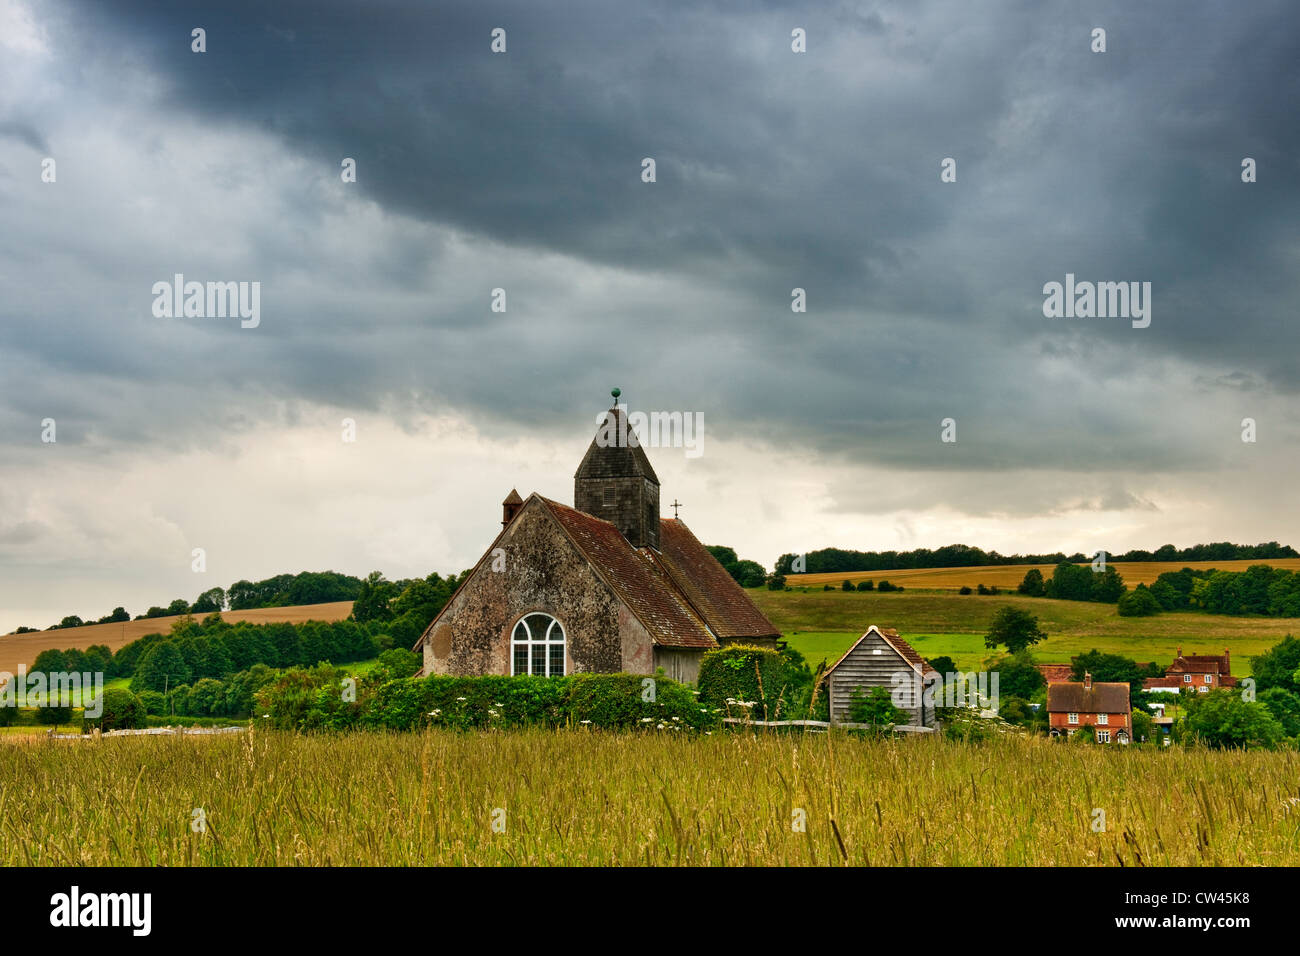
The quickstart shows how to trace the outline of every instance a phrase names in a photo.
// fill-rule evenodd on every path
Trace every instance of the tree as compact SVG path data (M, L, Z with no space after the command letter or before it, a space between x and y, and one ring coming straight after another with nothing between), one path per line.
M1083 681L1085 674L1090 674L1095 682L1129 683L1130 688L1130 698L1135 701L1142 692L1146 677L1151 675L1134 661L1121 655L1104 653L1094 649L1073 659L1071 678L1076 681Z
M870 580L859 581L856 587L858 591L869 591L873 590L873 582Z
M70 615L63 618L58 626L60 628L73 628L83 626L85 622L78 616L74 615Z
M166 616L173 616L184 615L188 613L190 606L189 602L182 598L179 598L172 601L167 607L165 612Z
M99 718L84 718L85 725L92 727L97 727L103 731L138 728L145 725L146 707L136 694L120 688L112 688L103 690L102 711Z
M936 671L944 675L957 672L957 666L951 657L944 655L927 659L929 663Z
M1214 748L1245 748L1253 746L1271 747L1284 736L1282 725L1263 703L1244 701L1240 693L1233 690L1224 689L1190 696L1187 700L1186 728L1193 737Z
M1112 565L1108 565L1104 571L1099 573L1095 572L1091 590L1091 600L1103 603L1115 603L1127 591L1127 587L1117 569Z
M180 650L174 642L167 640L156 643L148 648L141 656L130 685L132 691L150 690L164 691L179 684L188 684L191 678L191 672Z
M1144 584L1139 584L1135 590L1121 596L1116 604L1119 616L1153 616L1159 614L1163 609L1161 604L1152 593Z
M1094 574L1089 567L1064 561L1057 564L1051 580L1046 586L1046 596L1064 600L1087 601L1092 599L1092 593Z
M191 614L205 614L222 611L226 603L226 595L224 589L217 586L201 593L189 610Z
M1132 744L1155 741L1157 734L1156 726L1152 717L1144 708L1139 708L1132 711L1130 719L1132 735Z
M1019 593L1027 596L1038 597L1044 596L1045 590L1044 579L1041 571L1037 568L1031 568L1026 574L1017 589Z
M200 716L219 716L223 713L226 696L226 689L221 681L209 678L204 678L197 681L190 690L188 702L188 708L191 713Z
M1026 649L1018 653L1000 658L990 669L998 674L998 685L999 695L1006 695L1030 701L1046 683L1044 676L1037 668L1031 655Z
M849 579L844 579L841 586L842 591L847 592L851 592L855 590L854 584Z
M47 673L64 672L68 670L65 652L55 649L49 649L39 653L33 662L31 670L34 673Z
M99 619L98 623L115 623L128 621L131 619L129 614L123 607L119 606L114 609L110 614Z
M1284 734L1288 737L1300 737L1300 695L1278 687L1272 687L1259 694L1258 701L1266 707L1283 728Z
M1006 604L995 614L985 639L985 646L991 649L1000 645L1005 646L1010 653L1014 654L1040 642L1048 636L1039 626L1037 617L1019 608Z
M777 571L768 577L766 583L767 589L773 591L784 590L786 583L786 578L784 574Z
M1260 654L1251 658L1251 672L1256 682L1256 687L1259 692L1274 687L1292 690L1296 690L1298 685L1293 675L1300 666L1300 640L1288 634L1280 643Z
M388 603L397 595L397 588L379 571L373 571L361 583L360 592L354 602L352 616L355 621L362 622L377 620L389 620L393 615Z
M909 719L908 713L894 705L888 689L881 687L873 688L869 694L863 695L861 687L856 687L851 696L849 706L849 718L851 722L869 725L874 732L883 734L889 732L894 726L907 723Z

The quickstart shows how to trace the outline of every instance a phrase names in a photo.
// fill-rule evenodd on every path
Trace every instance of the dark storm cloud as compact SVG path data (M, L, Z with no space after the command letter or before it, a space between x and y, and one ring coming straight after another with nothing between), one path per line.
M286 181L277 217L249 224L246 237L289 320L231 344L206 333L164 339L151 353L112 328L74 334L73 320L5 333L6 343L58 369L266 396L266 406L299 399L395 409L457 405L489 422L516 421L556 427L557 416L582 416L615 380L650 407L707 409L722 432L808 446L827 456L918 468L1195 467L1218 459L1188 438L1194 423L1157 426L1188 381L1158 364L1171 357L1202 367L1200 389L1295 388L1296 197L1299 13L1284 1L1225 11L1174 4L898 3L755 7L751 4L465 4L321 2L185 4L76 2L39 10L72 85L113 87L117 77L142 69L159 78L158 109L228 132L229 152L206 175L239 177L246 136L268 135L329 179L345 155L358 159L357 192L390 215L455 230L488 244L479 262L508 249L664 280L659 301L600 300L558 264L555 278L509 271L470 292L428 282L449 251L438 239L400 232L358 249L348 287L331 302L284 293L283 276L320 270L312 241L328 230L327 195ZM1152 328L1138 331L1119 321L1043 319L1041 286L1073 272L1081 279L1151 280L1156 293ZM485 318L486 288L500 283L514 295L510 317ZM962 419L958 449L937 446L940 417ZM198 411L182 398L155 428L165 430ZM1240 183L1241 157L1260 161L1260 182ZM507 28L509 54L489 53L489 31ZM939 183L939 161L958 158L958 184ZM808 289L809 313L790 313L790 288ZM1109 52L1089 53L1089 30L1107 28ZM790 53L792 27L808 29L809 53ZM658 183L640 183L641 157L657 159ZM189 52L193 26L207 30L207 54ZM168 274L153 261L136 266L141 278Z

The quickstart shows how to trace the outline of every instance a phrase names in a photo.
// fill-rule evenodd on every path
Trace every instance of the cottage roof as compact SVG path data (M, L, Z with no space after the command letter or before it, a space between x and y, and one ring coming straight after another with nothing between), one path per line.
M1130 709L1129 697L1130 689L1129 684L1122 682L1092 682L1090 689L1081 682L1054 682L1047 685L1047 709L1049 713L1127 713Z
M1212 655L1183 655L1176 658L1167 670L1179 673L1199 673L1226 674L1230 671L1228 664L1224 657Z
M837 661L826 670L825 674L828 675L847 659L861 643L874 633L893 649L915 670L922 675L935 670L908 643L899 636L897 630L888 628L880 628L873 624L867 630Z

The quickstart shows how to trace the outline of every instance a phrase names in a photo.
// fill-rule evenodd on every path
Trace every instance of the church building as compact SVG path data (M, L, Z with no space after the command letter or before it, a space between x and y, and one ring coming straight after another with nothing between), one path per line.
M694 683L703 652L734 642L775 648L779 632L680 519L660 518L660 483L615 391L615 401L576 471L573 508L535 493L523 500L514 489L503 503L502 530L413 648L423 654L422 674L555 676L578 672L652 674L661 667L669 678Z

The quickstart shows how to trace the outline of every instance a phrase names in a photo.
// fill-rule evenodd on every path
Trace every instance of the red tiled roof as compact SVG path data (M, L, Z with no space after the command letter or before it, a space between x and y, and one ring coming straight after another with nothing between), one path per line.
M676 586L719 638L733 639L781 636L780 632L760 611L749 596L680 519L662 519L660 523L661 550L655 557L665 568Z
M1182 673L1198 673L1225 674L1229 672L1229 667L1222 656L1202 655L1185 655L1175 659L1167 670Z
M1057 664L1037 664L1036 667L1048 682L1067 682L1071 680L1073 670L1071 664Z
M705 621L675 584L665 569L648 554L634 548L612 523L537 495L578 548L616 594L648 630L654 643L662 646L712 648L720 646Z

